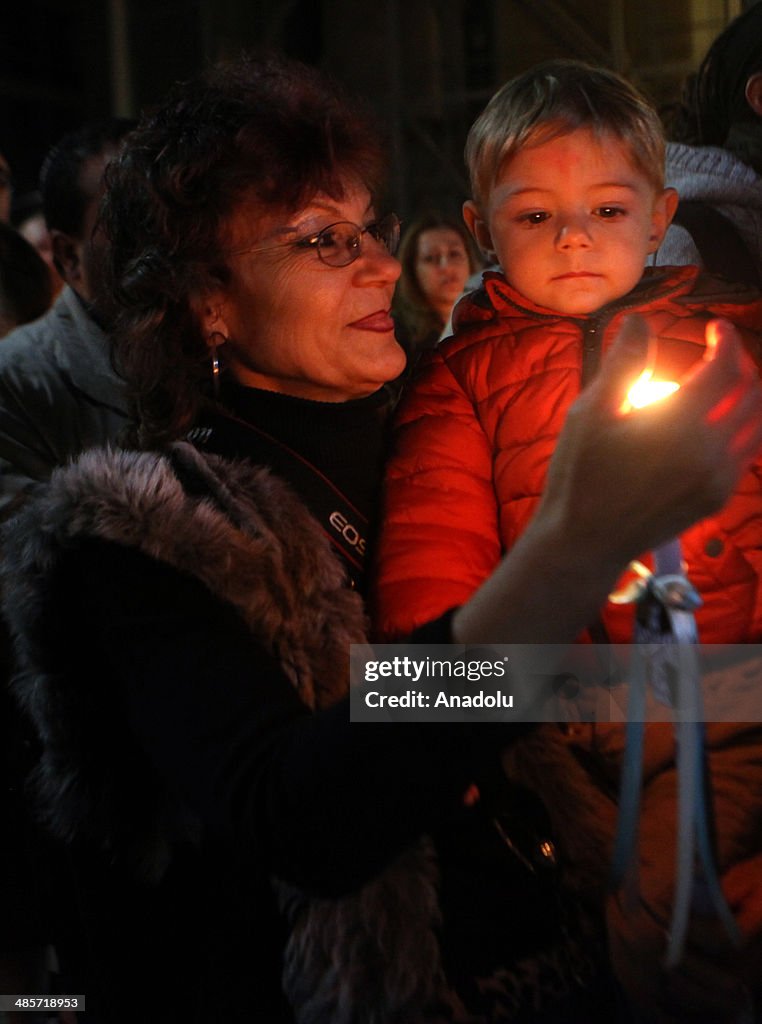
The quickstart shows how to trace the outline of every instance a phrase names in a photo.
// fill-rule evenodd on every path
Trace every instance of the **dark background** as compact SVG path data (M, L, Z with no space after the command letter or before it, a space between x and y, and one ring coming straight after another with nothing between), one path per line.
M206 63L259 45L274 46L332 73L373 105L388 135L393 169L392 203L405 219L425 207L457 212L468 189L461 156L468 126L494 90L508 78L541 59L567 55L605 64L626 74L661 106L677 99L684 76L694 69L713 37L749 3L742 0L375 0L119 0L19 0L6 8L0 40L0 148L12 166L17 197L34 188L43 154L63 133L90 118L111 113L133 115L157 100L173 81L191 76Z

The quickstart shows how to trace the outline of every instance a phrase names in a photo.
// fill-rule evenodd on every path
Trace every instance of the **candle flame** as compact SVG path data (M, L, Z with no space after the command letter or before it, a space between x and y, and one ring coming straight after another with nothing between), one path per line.
M652 380L653 371L647 368L630 388L625 404L625 411L632 409L640 409L648 405L663 399L677 390L680 386L677 382Z

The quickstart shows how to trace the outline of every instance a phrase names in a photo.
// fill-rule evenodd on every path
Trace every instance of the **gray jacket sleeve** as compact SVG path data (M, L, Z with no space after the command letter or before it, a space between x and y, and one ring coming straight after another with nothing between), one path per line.
M682 266L687 265L695 265L703 267L703 260L690 234L684 227L674 224L669 227L662 243L654 257L655 264L663 266L668 265Z
M47 479L52 471L86 449L116 440L127 420L122 385L111 366L107 339L73 291L66 287L49 312L35 322L19 327L0 342L0 518L4 515L15 498L34 482Z

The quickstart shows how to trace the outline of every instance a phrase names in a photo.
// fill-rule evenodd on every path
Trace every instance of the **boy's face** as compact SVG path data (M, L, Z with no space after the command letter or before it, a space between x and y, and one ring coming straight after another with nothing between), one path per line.
M471 201L464 205L464 217L481 248L494 250L510 284L534 303L566 315L587 315L630 292L642 275L647 255L659 247L678 200L673 189L657 192L643 173L632 164L627 146L614 136L597 138L589 129L581 129L520 151L504 165L482 211Z

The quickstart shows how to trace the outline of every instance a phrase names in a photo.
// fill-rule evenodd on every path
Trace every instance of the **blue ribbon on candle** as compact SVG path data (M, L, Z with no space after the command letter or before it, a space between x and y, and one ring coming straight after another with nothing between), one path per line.
M614 886L624 885L626 897L633 899L637 892L637 849L643 757L644 722L646 717L646 690L649 683L657 700L674 709L678 782L678 808L675 893L666 959L668 968L678 964L684 948L691 908L705 914L713 908L734 943L740 944L741 934L721 891L714 856L710 822L708 774L706 768L701 674L696 649L698 637L694 611L702 603L699 595L683 573L680 542L675 538L654 551L655 572L641 581L633 596L637 609L626 731L626 744L621 783L619 819L614 849L612 872Z

